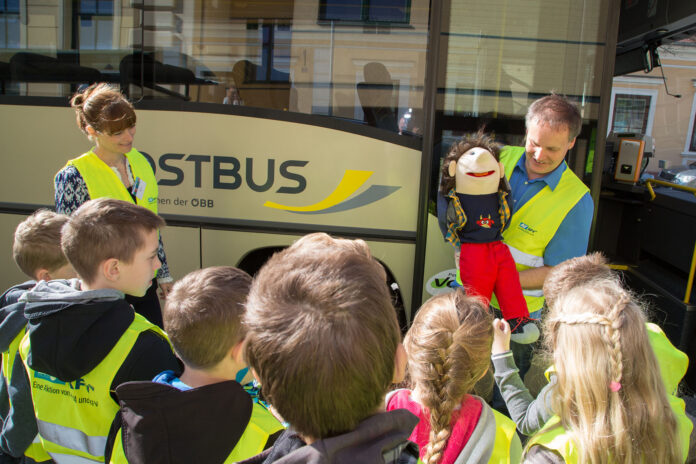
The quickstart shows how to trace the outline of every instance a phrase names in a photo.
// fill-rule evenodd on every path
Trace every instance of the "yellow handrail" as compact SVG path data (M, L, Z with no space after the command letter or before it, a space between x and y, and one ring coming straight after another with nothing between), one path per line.
M656 196L652 187L652 184L656 184L690 192L696 196L696 188L685 186L655 179L646 179L645 184L649 191L652 202ZM694 275L696 272L696 243L695 241L693 255L692 257L685 295L683 302L689 304L690 297L693 286L694 279Z
M689 304L690 297L694 280L694 275L696 271L696 242L695 240L694 248L694 252L692 257L690 270L688 278L687 283L686 291L684 299L684 303Z
M659 180L655 179L646 179L645 182L647 188L648 188L651 198L650 200L653 201L656 196L652 187L652 184L656 184L690 192L696 195L696 188L686 186L669 182Z

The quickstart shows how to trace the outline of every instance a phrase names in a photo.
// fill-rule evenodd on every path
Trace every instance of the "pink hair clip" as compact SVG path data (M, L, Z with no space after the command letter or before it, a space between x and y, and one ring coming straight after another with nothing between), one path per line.
M622 388L621 383L615 381L611 381L613 382L610 382L610 390L613 392L617 392Z

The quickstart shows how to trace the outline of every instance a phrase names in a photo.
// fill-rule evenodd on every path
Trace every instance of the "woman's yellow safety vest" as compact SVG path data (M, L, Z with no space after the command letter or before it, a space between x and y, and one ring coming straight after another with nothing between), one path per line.
M32 370L28 365L27 360L31 350L29 334L25 335L20 345L20 353L28 375L41 444L46 452L57 462L75 463L104 462L104 453L109 429L118 409L118 405L110 395L110 388L114 378L141 333L150 330L167 340L163 331L142 316L136 313L133 321L107 356L91 371L81 378L71 382L66 382L43 373Z
M521 444L516 432L516 425L511 419L495 410L492 410L495 418L496 426L496 432L494 444L491 457L488 463L509 464L515 464L520 462L521 454Z
M224 462L224 464L231 464L251 457L261 453L265 448L270 436L284 429L281 423L262 404L253 403L252 413L246 428L236 445ZM120 428L114 441L114 446L110 461L110 464L126 464L128 463L123 446L122 437L122 431Z
M514 211L508 227L502 234L503 240L509 248L516 265L518 271L544 266L544 251L565 218L571 210L589 190L585 185L571 170L566 167L556 188L553 190L547 185L519 209ZM514 168L525 152L524 147L505 146L500 153L500 161L504 164L505 175L509 181ZM543 292L539 290L522 290L530 313L541 309L544 303ZM497 300L494 296L491 302L494 307L499 307Z
M123 183L112 169L97 156L91 149L90 151L75 159L68 161L67 165L75 166L85 182L91 199L108 197L133 203L133 199ZM147 208L157 215L158 209L158 188L152 167L144 156L135 149L125 154L131 167L132 173L136 182L144 182L144 188L141 195L136 195L136 204Z

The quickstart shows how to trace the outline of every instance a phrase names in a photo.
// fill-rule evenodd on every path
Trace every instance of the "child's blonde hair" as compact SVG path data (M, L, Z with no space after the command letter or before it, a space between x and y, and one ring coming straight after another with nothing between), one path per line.
M429 410L431 430L426 452L423 457L424 464L436 464L441 458L451 432L450 427L452 412L466 394L470 392L489 367L493 333L493 315L480 299L466 295L462 289L436 296L427 301L417 313L404 341L408 357L408 370L412 384L422 405Z
M68 216L44 209L40 209L28 217L17 226L14 236L13 249L13 258L20 269L32 279L37 278L37 272L43 268L49 271L54 271L66 265L68 261L61 248L61 230L68 221Z
M553 393L552 406L561 419L561 424L571 435L578 448L582 463L614 463L649 462L670 463L683 461L680 450L676 418L670 407L658 365L645 328L645 317L641 308L615 278L609 274L603 278L599 275L556 296L545 323L546 347L552 352L558 381Z

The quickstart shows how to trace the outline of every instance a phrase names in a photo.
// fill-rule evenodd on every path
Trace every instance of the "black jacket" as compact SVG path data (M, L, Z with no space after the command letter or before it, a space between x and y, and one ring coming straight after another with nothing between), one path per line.
M349 464L357 463L366 464L414 464L418 461L419 451L416 444L407 440L420 419L408 411L401 409L376 414L365 419L352 431L336 436L319 440L307 445L296 432L291 429L286 430L278 439L272 448L257 456L241 462L240 464Z

